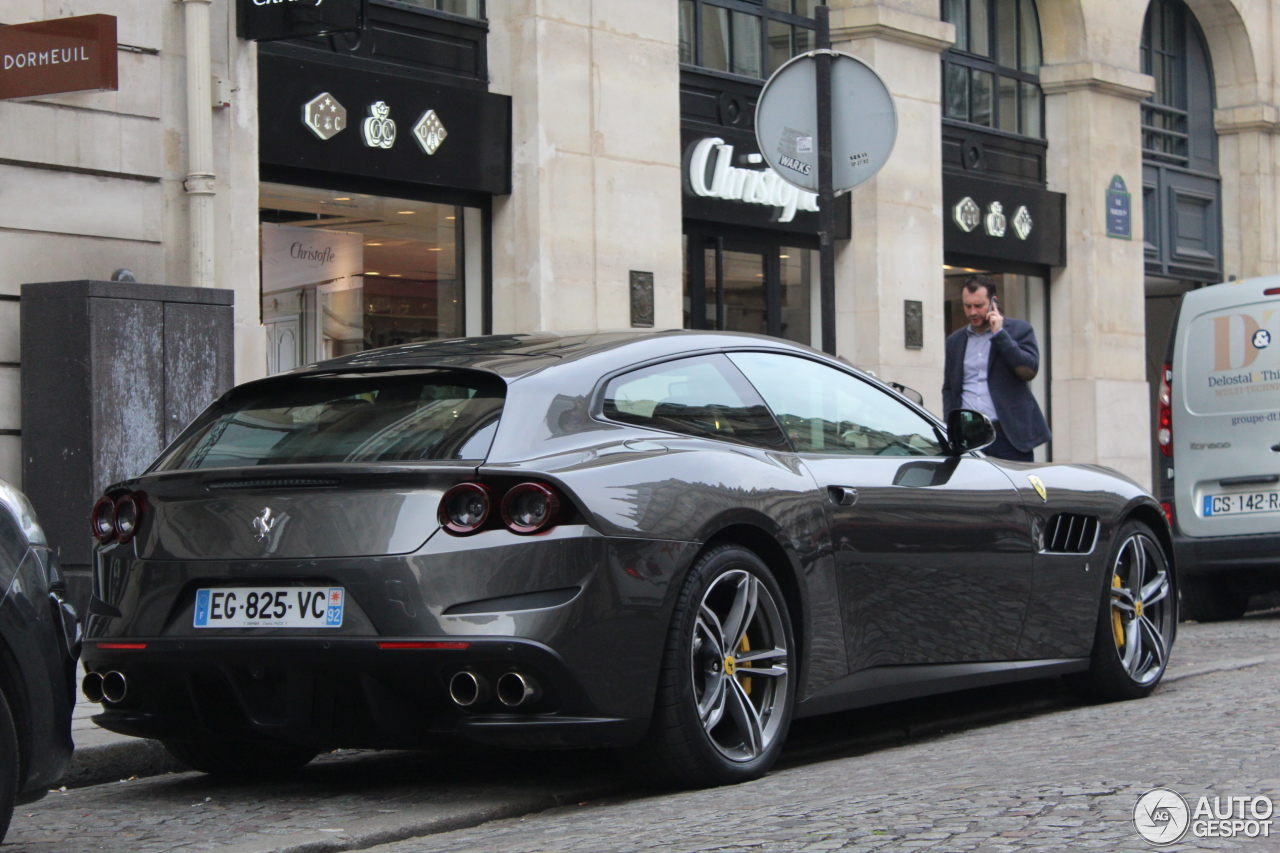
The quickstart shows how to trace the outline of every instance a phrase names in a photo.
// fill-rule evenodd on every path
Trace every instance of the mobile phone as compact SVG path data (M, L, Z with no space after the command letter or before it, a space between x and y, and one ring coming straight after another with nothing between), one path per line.
M994 296L991 300L991 306L988 314L999 311L997 299Z

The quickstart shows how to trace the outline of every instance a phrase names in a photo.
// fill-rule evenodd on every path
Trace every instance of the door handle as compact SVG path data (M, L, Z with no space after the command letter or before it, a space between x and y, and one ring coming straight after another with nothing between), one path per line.
M829 499L835 504L839 506L852 506L856 503L858 495L857 489L853 487L839 486L828 486Z

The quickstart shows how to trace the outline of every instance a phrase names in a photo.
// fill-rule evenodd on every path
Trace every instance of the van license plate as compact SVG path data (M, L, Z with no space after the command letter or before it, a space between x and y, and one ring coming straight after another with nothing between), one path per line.
M345 594L343 588L228 588L198 589L196 596L193 626L199 628L235 628L272 627L303 628L337 628L342 626Z
M1237 493L1222 495L1205 495L1203 513L1205 517L1271 512L1280 512L1280 491L1262 491L1264 492Z

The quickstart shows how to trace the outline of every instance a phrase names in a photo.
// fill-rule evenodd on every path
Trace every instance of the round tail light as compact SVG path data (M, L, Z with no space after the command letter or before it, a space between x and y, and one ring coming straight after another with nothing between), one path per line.
M94 537L100 542L106 542L115 536L116 530L114 521L115 505L111 499L104 496L97 501L91 513L91 524Z
M114 527L120 543L128 542L135 534L142 515L142 507L139 497L133 494L127 494L115 501L113 517Z
M459 535L471 534L481 529L490 516L492 502L489 490L480 483L467 482L456 485L448 490L442 497L438 513L440 524L449 532Z
M549 528L555 520L560 508L560 499L552 489L540 483L526 482L511 488L506 494L503 500L501 510L504 522L511 531L520 534L533 534Z

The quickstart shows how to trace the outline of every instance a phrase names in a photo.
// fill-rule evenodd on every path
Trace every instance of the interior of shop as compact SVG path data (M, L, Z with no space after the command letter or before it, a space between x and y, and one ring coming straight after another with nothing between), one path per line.
M268 331L268 373L282 372L303 364L373 348L425 340L458 337L468 333L467 311L479 312L478 277L478 252L468 253L468 230L480 227L479 210L457 206L263 182L260 191L260 217L262 225L262 320Z

